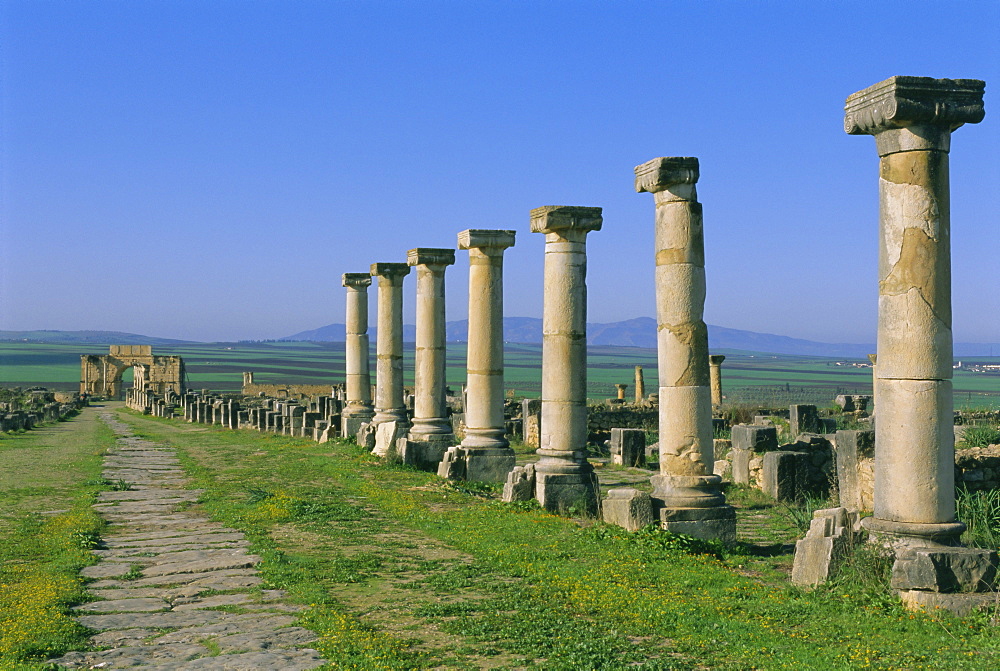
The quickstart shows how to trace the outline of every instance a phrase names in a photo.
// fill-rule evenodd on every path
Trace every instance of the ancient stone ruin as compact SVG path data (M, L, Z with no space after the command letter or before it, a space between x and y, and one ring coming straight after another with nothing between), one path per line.
M113 399L120 399L122 391L122 375L128 368L135 368L138 374L143 375L144 384L155 393L162 394L169 392L182 395L185 390L185 373L183 359L178 356L156 356L152 354L152 347L148 345L112 345L108 355L81 355L81 372L80 393Z

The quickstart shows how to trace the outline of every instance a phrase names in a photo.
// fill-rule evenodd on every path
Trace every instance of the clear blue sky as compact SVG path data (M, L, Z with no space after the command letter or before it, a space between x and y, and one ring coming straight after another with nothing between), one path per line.
M2 221L0 225L0 329L104 329L200 340L274 338L344 320L343 272L365 272L371 262L403 261L409 247L455 247L457 232L467 228L516 228L519 240L506 256L506 314L540 317L543 237L528 231L528 210L547 204L603 206L605 229L589 235L589 319L602 323L653 314L652 196L634 193L632 167L656 156L698 156L701 162L700 200L704 203L709 291L705 319L712 324L832 342L873 342L876 310L877 160L873 138L842 132L845 96L895 74L987 80L986 120L956 131L951 155L955 339L1000 342L1000 106L1000 2L303 2L188 2L6 0L0 10L2 74ZM448 319L466 315L468 255L461 251L448 279ZM407 321L413 322L413 276L407 279Z

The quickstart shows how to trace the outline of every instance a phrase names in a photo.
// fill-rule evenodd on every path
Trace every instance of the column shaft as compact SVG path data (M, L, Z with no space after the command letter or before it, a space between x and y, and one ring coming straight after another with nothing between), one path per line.
M368 287L371 283L371 276L367 273L348 273L343 276L343 284L346 288L345 371L347 400L342 416L341 432L343 436L353 435L357 433L361 423L369 421L373 416L369 359L368 312Z
M394 421L408 427L403 392L403 337L402 304L403 298L402 285L403 279L409 272L409 265L398 263L380 263L372 265L371 274L378 279L378 325L376 349L376 391L374 425Z

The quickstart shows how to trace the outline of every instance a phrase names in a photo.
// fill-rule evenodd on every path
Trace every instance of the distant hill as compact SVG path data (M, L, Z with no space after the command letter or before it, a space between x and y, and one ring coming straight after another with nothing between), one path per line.
M161 338L114 331L95 331L91 330L75 331L44 330L24 331L12 331L0 330L0 341L31 342L58 344L93 344L152 345L172 345L189 343L189 341Z
M775 335L708 325L710 348L716 351L727 349L790 355L855 358L863 359L875 351L875 344L826 343ZM656 348L656 322L653 318L641 317L620 322L588 324L588 343L592 345ZM504 338L505 342L537 344L542 342L542 320L537 318L507 317L504 321ZM344 341L345 324L332 324L320 328L295 334L280 340ZM1000 356L1000 344L955 343L955 356L986 356L994 353ZM446 322L446 339L450 342L463 342L467 340L468 320ZM415 339L415 326L404 325L404 341L411 342ZM375 328L370 328L369 333L372 343L376 338Z

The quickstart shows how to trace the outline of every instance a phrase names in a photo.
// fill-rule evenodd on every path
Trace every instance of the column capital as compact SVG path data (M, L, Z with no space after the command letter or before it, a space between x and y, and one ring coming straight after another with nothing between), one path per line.
M656 193L678 185L694 185L698 180L700 175L698 158L694 157L660 157L651 160L634 168L635 176L635 192L645 192Z
M709 355L709 359L710 365L721 365L726 358L726 355Z
M370 275L388 279L393 281L400 280L410 273L410 267L405 263L372 263L370 269Z
M458 245L459 249L467 250L472 248L496 251L501 251L509 247L514 246L516 231L510 230L469 229L458 233Z
M849 96L845 103L844 127L847 134L865 134L876 135L882 131L917 125L939 126L951 132L965 123L979 123L985 116L983 100L985 82L973 79L937 79L928 77L894 76Z
M370 286L371 282L371 273L344 273L342 277L342 284L344 287L361 288Z
M444 248L416 248L407 251L407 263L409 266L426 265L438 265L445 266L455 264L455 250Z
M603 222L602 207L564 206L543 206L530 210L530 231L537 233L565 233L571 231L587 232L600 230Z

